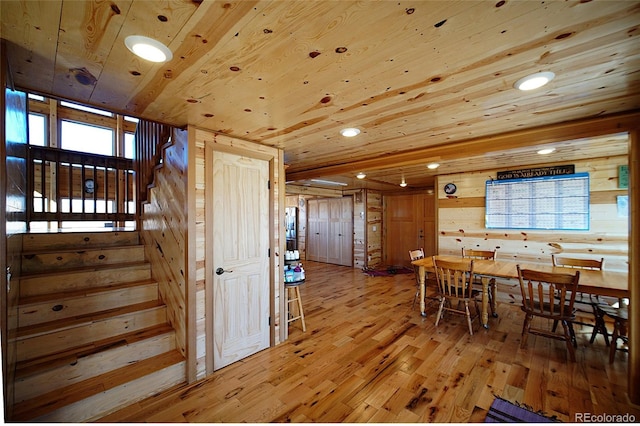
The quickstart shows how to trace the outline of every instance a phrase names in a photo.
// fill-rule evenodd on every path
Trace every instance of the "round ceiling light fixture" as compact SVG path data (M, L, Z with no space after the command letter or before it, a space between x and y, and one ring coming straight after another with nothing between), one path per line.
M364 179L366 176L367 175L363 172L360 172L355 176L359 179Z
M345 137L353 137L358 135L359 133L360 135L360 130L357 128L347 128L340 130L341 135Z
M555 75L554 72L547 71L535 73L520 79L514 84L515 88L523 91L527 91L536 89L541 87L545 85L549 82L554 79Z
M172 59L173 55L170 49L160 42L148 37L137 35L132 35L125 38L125 44L129 50L138 56L146 60L157 63L166 62Z
M438 168L440 164L438 163L431 163L427 165L427 168L433 170Z
M403 176L401 183L399 185L402 187L406 187L407 185L407 184Z

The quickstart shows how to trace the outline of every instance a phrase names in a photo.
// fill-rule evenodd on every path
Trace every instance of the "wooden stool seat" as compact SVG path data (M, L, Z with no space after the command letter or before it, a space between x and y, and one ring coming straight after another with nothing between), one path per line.
M300 281L292 282L285 282L285 286L287 301L288 316L287 320L287 324L297 320L301 320L302 328L303 332L306 332L306 327L299 286L304 283L304 280ZM294 302L294 308L298 308L292 310L290 304ZM298 311L294 313L294 311Z
M613 363L616 350L628 352L628 337L627 333L628 313L628 308L624 307L620 308L616 308L611 306L607 306L599 305L598 308L603 314L613 319L614 321L614 329L611 338L609 357L609 363ZM623 347L618 348L617 341L619 339L623 341Z

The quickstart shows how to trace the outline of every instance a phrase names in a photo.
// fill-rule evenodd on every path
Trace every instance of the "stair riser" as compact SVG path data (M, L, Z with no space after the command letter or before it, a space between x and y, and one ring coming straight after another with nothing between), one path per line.
M53 390L62 388L125 366L175 349L175 333L172 331L165 334L124 346L116 347L106 351L79 358L74 362L23 378L15 382L15 399L16 403L42 395Z
M26 306L20 305L19 310L18 325L22 327L49 322L116 308L126 305L142 303L158 299L158 290L157 283L140 286L122 288L107 292L91 293L82 296L71 298L65 298L61 296L57 299L53 298L43 302L30 304Z
M56 273L49 275L43 274L31 277L27 276L20 279L20 297L25 297L86 289L96 285L104 286L114 284L118 284L149 279L151 275L150 267L147 263L142 265L123 268L115 268L64 273Z
M66 249L70 247L76 247L79 249L95 247L96 248L111 246L139 245L139 236L137 232L91 232L89 233L77 233L25 234L23 237L23 252L48 251L56 249Z
M96 420L105 415L177 385L184 383L186 363L183 361L128 383L108 390L72 404L66 406L33 420L35 422L56 422L75 423Z
M166 305L155 308L144 310L81 325L36 336L17 338L17 358L18 362L35 358L46 355L89 344L92 342L121 334L162 324L167 322L166 313Z
M132 246L126 247L81 250L70 252L26 254L22 256L22 273L32 273L90 266L110 265L122 263L141 262L145 260L143 246Z

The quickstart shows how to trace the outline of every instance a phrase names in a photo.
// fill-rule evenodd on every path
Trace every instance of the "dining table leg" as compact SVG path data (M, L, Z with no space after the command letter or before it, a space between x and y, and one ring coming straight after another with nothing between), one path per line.
M419 266L418 274L419 276L420 301L420 308L421 316L426 317L425 293L426 289L425 290L426 274L426 270L424 266Z
M489 282L490 278L485 276L481 276L482 288L482 299L481 303L482 309L482 324L485 329L489 328L488 322L489 298Z

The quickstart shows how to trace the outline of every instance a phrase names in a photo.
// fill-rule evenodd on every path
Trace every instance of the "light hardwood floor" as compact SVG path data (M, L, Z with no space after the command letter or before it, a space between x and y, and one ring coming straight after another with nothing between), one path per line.
M304 334L297 322L290 324L290 340L216 372L205 380L155 396L100 419L106 422L467 422L482 422L495 396L523 404L566 422L575 422L575 413L608 414L632 414L640 421L640 407L630 404L627 395L627 353L618 352L614 364L609 366L607 349L600 335L593 345L588 343L590 329L578 330L577 363L569 363L563 342L530 335L527 349L520 349L520 334L523 320L516 281L499 283L498 318L491 318L489 331L474 323L474 335L470 336L463 316L448 315L436 329L434 305L428 305L429 313L426 318L420 317L417 305L412 311L415 284L413 274L403 274L387 277L369 277L359 270L341 266L306 262L307 282L301 287L307 330Z

